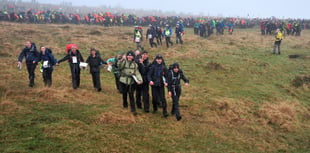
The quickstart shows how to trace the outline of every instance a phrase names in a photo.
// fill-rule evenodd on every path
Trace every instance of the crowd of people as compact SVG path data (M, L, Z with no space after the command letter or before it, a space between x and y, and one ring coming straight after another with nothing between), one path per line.
M285 22L281 21L280 21L264 20L266 21L261 21L260 24L261 34L264 35L271 35L275 33L278 28L283 34L288 35L296 36L300 36L301 34L302 29L304 29L304 28L301 23L301 22L294 20L290 20Z
M94 89L99 92L102 91L100 77L100 70L102 66L107 65L109 71L114 73L115 85L118 92L122 94L123 103L122 104L124 108L128 108L128 96L129 100L130 111L135 115L137 115L136 108L143 109L145 113L149 113L152 107L153 113L157 113L159 108L162 108L163 117L168 117L167 104L165 96L165 88L167 88L169 96L172 98L172 102L171 115L174 115L178 121L182 119L182 116L179 109L179 100L181 93L181 80L184 80L186 86L189 84L189 80L185 76L178 63L174 63L168 66L166 64L162 55L158 54L155 57L153 61L150 61L146 50L137 50L134 52L130 50L126 54L120 53L116 57L110 58L105 61L101 58L99 51L94 48L90 48L90 54L85 62L84 59L76 44L67 44L67 52L65 56L59 60L54 57L51 49L41 46L38 52L36 44L30 41L26 41L25 46L20 53L18 60L18 67L21 68L24 57L29 77L29 87L35 87L35 69L39 63L42 74L44 84L47 88L52 86L52 79L53 67L56 66L65 61L69 64L71 74L72 88L76 89L80 88L81 79L80 78L81 68L89 67L90 73L92 77L93 85ZM150 96L149 94L150 86L152 95L151 104L150 103Z
M167 16L160 15L162 16L151 15L139 16L133 13L112 13L108 11L102 11L78 12L74 8L66 10L64 10L59 7L46 7L38 9L33 7L25 8L24 6L12 5L7 5L0 9L0 21L4 21L24 23L36 23L34 24L43 23L65 24L69 23L74 24L96 24L108 26L132 26L136 25L143 26L147 26L150 24L162 27L165 27L166 24L173 25L178 21L183 20L184 26L187 27L194 28L195 34L199 34L203 36L207 36L212 34L213 28L216 29L216 34L223 34L223 29L226 28L230 31L234 28L251 28L255 26L261 26L261 28L272 29L275 31L273 27L278 22L291 23L293 29L296 23L301 27L299 29L310 28L310 20L300 19L286 19L282 20L273 18L269 19L233 17L197 17L189 16L185 17L179 16L173 16L165 15ZM287 28L290 30L290 26L288 24ZM270 31L267 29L266 33Z

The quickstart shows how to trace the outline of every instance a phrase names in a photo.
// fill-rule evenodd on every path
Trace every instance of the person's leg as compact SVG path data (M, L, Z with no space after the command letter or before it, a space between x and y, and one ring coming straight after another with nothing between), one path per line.
M48 78L48 87L51 87L52 83L52 75L53 69L49 69Z
M164 87L159 87L159 91L158 95L159 93L159 98L162 104L163 112L163 116L166 117L168 116L167 109L167 105L165 97L165 94Z
M156 113L158 110L158 103L157 100L158 102L157 91L157 87L153 86L152 87L152 101L153 109L153 113Z
M144 82L142 86L142 98L144 109L145 112L149 112L149 86L147 82Z
M35 72L36 64L30 63L32 64L27 64L27 68L29 76L29 86L32 87L34 86Z
M48 87L48 75L47 77L48 73L48 69L43 69L42 75L45 88L47 85Z
M128 90L128 86L125 84L121 83L122 91L123 105L124 108L128 108L127 94Z
M95 72L91 72L92 80L94 89L95 88L97 88L96 83L96 73Z
M135 116L136 114L135 99L134 98L135 84L131 85L129 85L129 90L128 90L130 102L130 104L131 111Z
M279 41L278 46L278 54L281 54L281 48L280 50L281 42L282 41Z
M137 85L136 88L136 93L135 91L136 95L136 102L137 108L142 109L141 98L142 89L142 85Z

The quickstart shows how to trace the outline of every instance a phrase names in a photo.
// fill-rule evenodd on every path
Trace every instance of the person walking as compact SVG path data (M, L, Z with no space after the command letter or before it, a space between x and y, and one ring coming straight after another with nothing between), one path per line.
M51 87L52 83L52 77L53 67L57 62L57 61L54 57L52 53L51 49L45 48L47 47L42 46L41 48L40 46L40 52L39 61L43 63L42 64L41 69L43 70L42 73L44 84L45 87Z
M134 31L134 35L133 39L136 44L136 49L139 50L139 49L143 50L143 49L141 44L143 40L142 29L143 28L140 28L137 26L136 25Z
M183 42L183 39L182 38L184 34L184 32L183 28L181 28L179 24L176 24L175 32L176 36L176 44L179 44L179 42L182 46Z
M166 26L163 31L163 34L161 34L165 37L166 43L167 48L169 48L169 43L172 47L173 46L173 42L171 40L172 33L172 29L167 23Z
M134 114L132 115L137 115L135 104L134 96L134 92L136 88L136 84L142 84L143 82L141 75L138 69L138 66L134 60L134 52L132 51L128 51L124 57L118 62L118 66L120 73L120 81L122 88L123 107L126 108L128 107L127 95L129 95L130 104L131 112Z
M102 59L99 54L99 53L95 48L91 48L90 53L86 61L88 64L90 68L90 72L92 76L93 86L99 93L102 89L101 87L100 74L100 67L104 64L106 64L106 62L102 60Z
M28 73L29 83L29 87L33 87L35 83L34 81L35 79L35 71L37 64L39 60L39 52L37 50L35 43L33 43L30 41L26 41L25 44L25 48L22 49L18 58L18 67L22 68L21 67L23 58L25 57L26 61L26 64Z
M187 87L189 85L189 81L185 76L180 68L178 63L175 63L170 66L167 81L168 79L168 92L169 96L171 96L173 104L172 103L172 107L171 114L176 116L176 118L178 121L182 119L182 117L179 108L179 101L181 93L181 81L182 79Z
M147 73L147 78L149 82L149 86L150 84L152 88L152 99L153 109L153 113L156 113L158 110L158 106L162 107L163 111L163 116L166 117L168 116L167 109L167 105L165 96L165 92L164 87L168 85L166 81L166 76L168 71L165 65L162 55L158 54L157 54L153 63L149 70L148 75Z
M115 82L116 88L120 94L121 92L122 94L122 90L121 85L119 80L120 78L120 74L118 68L118 64L117 64L119 60L121 60L123 56L123 53L119 53L115 56L117 57L109 58L106 62L108 65L108 71L113 71Z
M70 50L68 51L67 55L58 61L56 65L59 65L61 62L69 60L68 61L70 67L72 80L72 85L73 89L76 89L80 87L80 62L84 62L84 60L81 54L77 48L76 46L72 46Z
M276 54L276 50L278 50L278 54L281 54L281 48L280 50L281 42L283 38L282 31L281 33L280 29L277 29L276 32L274 46L273 50L273 54Z
M154 41L154 39L156 35L156 31L154 27L150 24L148 29L147 30L146 35L146 39L149 39L149 43L151 47L152 49L154 45L156 48L157 46L157 45Z
M143 81L143 83L142 84L137 86L136 94L136 98L137 106L140 102L141 104L141 98L142 96L143 108L146 113L149 113L149 84L147 80L147 74L149 70L150 64L148 57L148 53L145 49L144 51L142 51L139 59L138 62L139 71L140 71Z

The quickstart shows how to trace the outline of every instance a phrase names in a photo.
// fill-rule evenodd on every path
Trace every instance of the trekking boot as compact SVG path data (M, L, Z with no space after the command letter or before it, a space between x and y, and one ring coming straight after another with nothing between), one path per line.
M180 115L178 116L176 116L177 121L180 121L182 118L182 116Z

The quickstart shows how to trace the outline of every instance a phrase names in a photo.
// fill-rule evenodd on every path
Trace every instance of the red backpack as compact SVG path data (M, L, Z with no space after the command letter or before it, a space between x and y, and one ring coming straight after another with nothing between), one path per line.
M66 47L66 54L68 54L69 50L73 47L71 46L75 46L78 51L78 46L75 44L67 44Z

